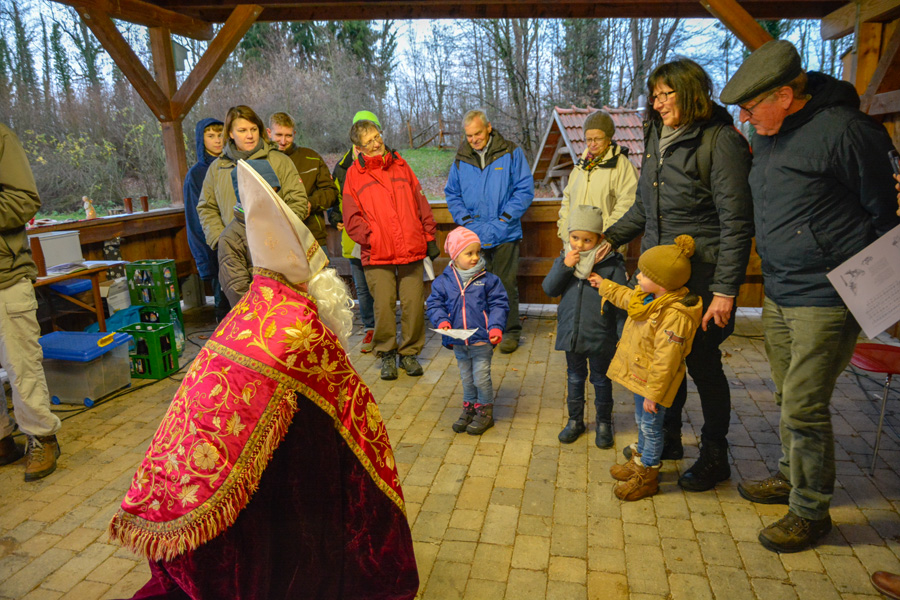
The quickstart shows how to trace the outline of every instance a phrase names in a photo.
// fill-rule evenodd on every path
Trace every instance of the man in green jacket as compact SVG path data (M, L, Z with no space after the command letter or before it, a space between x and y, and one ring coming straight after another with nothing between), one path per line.
M286 112L277 112L270 116L267 131L270 140L277 144L279 150L290 158L296 167L307 194L309 202L309 213L304 223L313 234L320 247L327 252L327 237L325 217L325 211L331 208L338 201L338 190L322 157L314 150L294 144L295 130L295 120Z
M38 340L41 331L36 318L37 303L33 287L37 272L25 231L25 225L41 207L35 181L22 145L11 130L0 123L0 349L0 364L8 373L16 419L20 430L27 436L25 481L38 480L54 472L60 451L56 435L62 423L50 410L50 399L42 364L42 350ZM5 399L0 404L0 465L6 465L21 458L23 451L13 440L15 423L9 414Z

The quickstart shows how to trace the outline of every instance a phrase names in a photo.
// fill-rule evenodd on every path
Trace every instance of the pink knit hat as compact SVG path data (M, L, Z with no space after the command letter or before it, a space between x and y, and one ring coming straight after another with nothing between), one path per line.
M445 251L450 257L454 261L465 248L474 243L480 243L480 240L474 232L464 227L457 227L448 234L446 238L444 247Z

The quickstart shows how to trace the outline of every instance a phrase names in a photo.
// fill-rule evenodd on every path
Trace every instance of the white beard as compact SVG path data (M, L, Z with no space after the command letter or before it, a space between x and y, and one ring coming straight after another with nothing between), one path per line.
M318 309L318 316L321 322L338 337L342 347L346 352L348 339L352 332L352 324L353 316L351 308L353 303L348 287L333 268L325 268L310 280L307 285L309 293L315 298Z

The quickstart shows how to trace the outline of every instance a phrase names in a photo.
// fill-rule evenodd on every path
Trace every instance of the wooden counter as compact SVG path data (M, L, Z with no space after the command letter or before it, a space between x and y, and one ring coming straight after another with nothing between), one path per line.
M80 234L80 241L84 258L88 260L103 260L103 242L117 237L121 238L121 251L123 259L130 262L143 259L158 259L169 258L175 260L178 275L181 279L197 271L187 242L184 209L179 207L153 210L147 212L101 217L95 219L76 221L39 227L27 230L28 235L57 231L77 230Z

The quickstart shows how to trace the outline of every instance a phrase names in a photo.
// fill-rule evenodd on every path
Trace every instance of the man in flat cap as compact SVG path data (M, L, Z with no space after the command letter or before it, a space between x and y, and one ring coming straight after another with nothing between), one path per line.
M780 429L782 453L777 474L764 480L743 482L739 486L740 495L753 502L790 505L788 515L760 531L759 540L766 548L778 552L796 552L810 547L831 530L829 511L835 480L834 443L829 405L836 379L848 364L861 329L825 275L897 224L888 151L893 147L885 128L859 110L859 98L852 85L818 72L804 73L797 50L787 41L770 41L750 55L721 92L722 103L739 105L741 122L749 122L756 131L752 137L753 161L749 177L754 206L757 249L761 257L765 291L763 318L766 349L776 389L775 400L781 406Z

